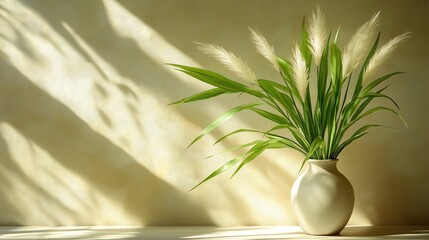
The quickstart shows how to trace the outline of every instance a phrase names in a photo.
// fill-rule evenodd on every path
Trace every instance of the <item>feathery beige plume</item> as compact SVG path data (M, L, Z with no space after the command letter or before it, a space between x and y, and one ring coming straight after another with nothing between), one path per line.
M258 52L259 53L270 62L274 69L278 70L279 67L276 59L276 55L273 46L270 45L267 41L265 37L258 31L249 27L250 32L252 41L255 45Z
M372 18L361 26L355 33L350 40L344 51L342 58L343 72L343 77L348 76L361 62L366 55L371 45L371 41L372 37L375 33L375 30L379 23L379 16L380 12L377 12Z
M326 43L327 38L326 19L319 5L316 12L313 11L312 15L310 18L308 27L307 32L308 30L308 39L315 63L318 66L320 62L321 56L322 56L324 47Z
M239 77L243 80L252 83L252 84L257 82L257 78L255 74L243 60L231 52L227 51L222 47L217 45L197 43L198 45L198 49L211 56L215 58L227 68L233 72Z
M376 51L371 59L368 63L367 67L365 70L363 77L363 84L370 79L375 72L375 69L379 66L387 59L389 54L398 47L399 44L401 43L410 36L410 32L407 32L403 34L395 37L378 49Z
M293 57L291 63L292 63L293 75L297 88L303 100L305 99L306 91L308 84L308 74L306 66L306 63L302 55L298 45L294 48Z

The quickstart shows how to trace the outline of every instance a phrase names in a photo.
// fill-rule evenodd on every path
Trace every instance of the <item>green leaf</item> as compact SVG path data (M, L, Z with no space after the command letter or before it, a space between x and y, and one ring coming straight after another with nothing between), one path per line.
M330 65L331 77L334 90L337 90L341 86L341 82L343 77L342 66L342 61L341 54L342 56L341 50L337 47L335 43L331 43L331 50Z
M399 113L398 113L394 110L390 108L382 106L378 106L371 109L362 114L361 114L357 117L351 121L351 122L346 125L345 129L347 129L352 125L361 119L373 113L380 111L388 111L393 113L399 117L402 121L406 127L408 127L406 123Z
M377 124L368 124L361 127L354 133L352 135L349 139L349 140L344 141L343 143L339 145L337 149L334 150L335 154L333 155L338 156L345 147L355 140L357 139L354 137L360 135L370 128L377 127L382 127L389 128L393 129L393 128L388 126Z
M273 131L281 129L285 129L286 127L286 129L295 128L293 125L289 124L281 124L277 125L272 128L265 133L269 133Z
M231 93L230 91L223 89L219 88L215 88L213 89L207 90L188 97L182 99L178 101L168 104L169 105L173 105L177 104L186 103L190 102L203 100L218 96L225 93Z
M359 94L362 88L363 75L366 70L366 69L376 50L379 42L380 36L381 35L380 32L379 32L377 37L362 67L360 72L358 78L355 88L354 95L353 93L353 98L357 97Z
M248 87L240 83L231 80L222 75L219 74L205 69L187 66L183 65L175 64L167 64L176 67L178 70L183 72L197 79L214 86L220 88L227 90L236 92L240 92L244 91L249 88Z
M368 97L375 98L385 98L389 100L395 105L398 110L400 109L397 103L390 97L384 94L373 92L367 92L369 93L365 93L362 97L359 98L370 98Z
M305 151L295 142L290 139L286 138L283 138L279 140L279 143L283 143L286 146L293 149L298 151L304 154L305 154ZM271 136L271 135L272 134L268 135Z
M300 147L302 147L302 149L308 149L309 147L309 145L305 137L294 125L290 124L280 124L267 131L266 134L270 134L272 131L284 128L287 128L292 134L297 141L301 144ZM295 145L300 146L296 143L294 142Z
M192 191L193 190L202 184L216 176L224 172L234 166L244 155L237 157L229 161L216 170L207 177L202 181L196 185L190 190L188 191Z
M290 122L284 117L277 114L272 113L265 110L253 107L254 108L250 108L250 110L267 119L279 124L286 124Z
M260 87L265 91L267 95L271 97L271 98L279 103L280 103L287 112L294 122L294 123L299 124L302 128L303 124L301 121L300 113L299 113L297 108L294 105L293 101L289 96L285 94L280 92L275 88L268 82L267 81L259 80L258 82ZM286 116L282 111L280 108L279 111L283 113Z
M263 142L263 140L257 140L244 144L231 148L228 149L215 154L209 156L204 159L206 159L211 158L218 155L233 151L248 147L254 145L258 143Z
M284 81L286 83L290 90L294 98L299 99L300 99L300 94L296 86L293 76L292 64L287 60L280 57L277 57L277 62L279 65L281 74Z
M305 163L313 154L323 143L324 145L324 143L323 139L319 136L317 136L313 141L307 154L304 159L300 168L299 171L301 171Z
M362 137L367 134L368 134L368 132L364 132L356 135L354 135L347 140L342 143L338 148L338 154L348 145L352 143L354 141Z
M293 75L292 64L287 60L280 57L277 57L276 59L284 78L287 79L287 80L289 84L293 84Z
M235 176L242 167L247 164L253 160L263 152L267 149L278 148L282 148L285 146L277 141L280 141L276 139L271 139L264 142L256 144L252 149L250 149L243 161L240 164L236 170L231 177L231 178Z
M326 89L327 78L329 70L328 69L328 56L329 50L330 34L324 48L319 65L318 71L317 74L317 88L318 94L317 96L319 105L323 105Z
M224 122L228 120L237 113L251 108L256 106L262 104L262 102L255 102L257 103L253 103L241 105L230 110L225 113L220 117L207 126L198 137L197 137L191 142L187 148L188 148L204 136L210 132L215 129Z
M371 82L364 88L363 93L366 93L370 91L381 83L393 76L396 75L406 73L404 72L394 72L389 74L388 74L381 77Z
M269 85L277 89L282 91L283 93L288 94L289 92L289 88L286 86L276 82L270 80L262 79L258 79L258 81L261 85L262 82L264 85Z
M277 139L278 141L286 146L296 150L304 154L305 156L305 150L297 143L289 138L275 134L269 133L267 132L265 136L270 139Z
M306 25L305 18L304 18L302 22L301 34L301 38L300 49L302 56L303 56L306 63L306 67L309 72L311 68L312 55L308 38L308 34Z
M339 35L340 29L340 25L337 29L334 39L334 43L336 44L337 43L337 39Z
M215 145L230 136L238 133L247 132L259 133L264 134L264 132L256 130L248 129L239 129L237 130L236 130L227 134L215 141L216 142L212 145Z
M344 118L346 118L348 119L351 115L353 119L359 115L373 99L375 97L369 97L365 99L361 104L361 101L362 99L357 97L353 97L351 101L344 107ZM376 92L376 93L380 93L382 92L390 86L388 85L381 89Z

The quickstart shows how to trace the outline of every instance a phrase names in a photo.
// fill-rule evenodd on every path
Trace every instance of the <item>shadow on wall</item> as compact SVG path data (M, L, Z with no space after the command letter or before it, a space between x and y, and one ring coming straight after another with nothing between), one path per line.
M157 96L168 97L168 101L172 101L183 97L183 92L187 92L185 88L190 86L180 86L181 90L174 87L176 83L175 77L164 71L158 71L163 67L164 63L160 62L156 62L145 54L134 39L126 37L120 36L112 26L110 18L107 13L107 10L103 2L91 2L83 1L65 2L51 1L29 1L23 2L28 8L37 13L55 30L55 32L65 38L73 47L77 51L96 67L103 76L106 81L110 78L82 47L65 27L66 23L80 37L84 40L97 55L114 67L120 76L131 80L141 86L150 88L151 92L155 92ZM117 86L125 94L135 94L125 86ZM94 30L92 27L81 27L85 24L89 24L94 27L99 28ZM156 81L149 76L157 76Z
M195 88L187 84L182 84L179 86L175 76L165 71L165 66L163 62L156 61L143 52L134 39L123 37L118 35L111 25L105 4L101 2L74 1L74 2L51 1L27 1L21 2L34 12L39 13L54 30L71 44L73 48L95 67L102 76L106 84L114 84L123 94L137 98L137 93L125 85L109 81L110 77L76 40L63 24L66 24L99 56L114 68L121 77L131 80L139 86L148 90L154 95L158 97L162 102L169 103L187 96L191 93L197 92ZM183 114L189 121L198 123L203 128L210 109L203 108L198 110L198 114L191 108L181 108ZM80 27L88 23L92 26L101 28L94 31L92 27ZM126 105L131 113L135 113L135 106ZM98 85L95 89L99 92L103 92L102 85ZM108 122L108 118L101 116ZM99 113L103 114L101 108ZM49 40L49 35L45 37Z
M150 172L125 152L107 139L93 130L66 106L53 98L35 85L14 67L7 63L4 59L0 59L0 101L1 105L0 120L9 124L26 138L30 140L46 151L63 166L81 176L105 196L118 201L127 212L146 225L166 225L170 224L193 225L211 225L211 221L203 209L189 200L180 192ZM2 163L15 174L20 174L7 153L6 145L1 140ZM26 219L20 218L21 214L18 209L14 209L12 214L16 218L13 223L25 225ZM55 199L49 196L55 194L36 187L35 190L40 192L47 202L51 202ZM32 183L31 176L20 176L31 185ZM186 215L189 210L193 212L192 216ZM158 201L165 201L161 208ZM49 214L48 208L45 214ZM52 204L63 204L58 202Z
M3 221L0 222L0 224L4 226L8 226L19 225L21 220L24 216L15 205L13 201L7 193L13 192L10 181L4 174L5 171L9 172L13 172L21 177L23 177L21 173L12 159L9 153L7 144L4 138L0 135L0 168L1 166L0 175L0 206L2 206L2 211L0 211ZM27 184L31 184L31 180L26 179Z
M141 87L147 89L152 93L167 102L179 99L197 91L193 87L183 83L179 86L174 76L165 71L161 65L142 51L134 39L126 38L118 35L109 23L109 17L105 6L99 2L86 2L82 5L80 1L74 2L52 1L28 1L23 3L31 10L39 13L54 30L63 37L83 56L97 68L107 81L109 77L86 52L64 26L65 23L97 53L100 57L111 65L122 77L132 80ZM281 194L287 206L289 199L289 191L292 180L281 168L261 157L251 165L261 169L260 173L263 178L272 183L271 194ZM197 115L194 109L189 107L181 109L182 113L190 122L195 123L203 128L207 122L207 115L211 110L207 108L200 108ZM232 211L238 212L237 216L242 216L242 223L253 224L258 221L255 216L251 217L249 211L253 205L237 204L237 208ZM233 202L239 202L248 197L243 192L223 190L221 192ZM256 194L261 195L261 192L270 192L262 185L258 186L258 181L252 183ZM97 173L96 164L82 169L86 171L92 170L92 173ZM101 27L95 31L89 27L83 28L81 24L89 24ZM128 88L117 86L125 94L134 94ZM141 200L135 196L127 198L138 204ZM121 172L128 175L128 171L139 172L132 167ZM257 121L248 118L252 126L258 127ZM170 220L176 224L182 224L182 220ZM197 224L201 225L209 223L206 217L205 220ZM104 158L113 154L104 151ZM103 92L101 84L97 86L98 91ZM109 122L108 116L104 113L105 122ZM169 190L165 189L163 193L169 196ZM59 158L64 150L58 149ZM153 185L153 189L164 189L155 185ZM159 212L159 219L163 219L162 212ZM227 146L234 145L230 142L225 141ZM63 119L57 119L58 123L62 124ZM157 197L153 197L151 201L157 201ZM85 128L90 128L83 121ZM105 176L105 181L112 177ZM191 210L196 213L201 210ZM276 186L284 190L279 191ZM156 75L156 80L151 78ZM77 166L76 171L81 171ZM47 110L51 107L43 107ZM142 187L136 184L136 188ZM151 187L152 184L145 184ZM98 34L102 32L102 37ZM193 45L190 39L189 43Z

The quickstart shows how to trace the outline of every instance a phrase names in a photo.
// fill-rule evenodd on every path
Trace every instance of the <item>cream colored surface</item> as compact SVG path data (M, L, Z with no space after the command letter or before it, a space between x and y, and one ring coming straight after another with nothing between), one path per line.
M394 227L390 226L379 227L375 226L348 226L339 235L333 236L313 236L305 234L298 226L269 226L235 227L224 228L210 227L135 227L113 226L108 227L104 226L74 226L69 227L0 227L0 239L6 239L10 240L14 239L27 240L52 239L73 239L77 240L110 239L126 239L130 240L135 239L151 239L174 240L182 239L197 240L255 240L278 239L385 239L428 239L429 235L429 227L425 226L398 226Z
M396 78L388 93L396 99L409 126L406 130L393 115L379 114L370 119L395 126L396 130L376 129L367 137L353 145L340 155L339 168L354 186L356 197L355 207L350 223L387 225L392 224L412 225L429 223L429 158L427 153L429 134L428 92L429 87L428 58L428 4L426 0L403 1L214 1L21 1L3 0L0 7L0 224L45 225L216 225L220 226L296 224L289 201L291 185L296 177L302 156L288 149L268 152L250 164L231 181L227 173L189 193L191 187L233 155L222 156L208 160L203 157L250 139L251 135L234 138L222 145L212 147L213 141L224 133L242 127L267 128L266 123L253 115L244 113L185 152L186 145L214 118L238 102L246 102L246 99L229 96L218 100L176 107L165 107L168 103L207 88L207 86L174 71L163 63L170 62L206 67L233 76L214 61L195 50L194 41L219 44L244 58L260 77L279 79L266 62L256 54L248 37L248 25L258 28L276 48L280 55L287 57L299 36L300 23L319 3L327 15L329 27L334 30L341 24L340 44L346 42L354 30L377 11L381 11L382 42L406 31L413 31L413 36L384 67L383 72L402 70L409 73Z

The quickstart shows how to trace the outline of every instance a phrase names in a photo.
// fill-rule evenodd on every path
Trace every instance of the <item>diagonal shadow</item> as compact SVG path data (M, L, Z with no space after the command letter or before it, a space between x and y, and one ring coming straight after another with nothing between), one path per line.
M64 22L79 36L103 59L107 61L120 75L133 81L141 86L145 86L149 83L152 89L156 92L157 96L168 96L172 101L182 97L184 90L177 91L175 77L171 75L158 70L161 66L148 58L142 51L134 39L119 36L110 24L110 22L105 5L101 2L95 1L75 1L71 2L59 1L49 1L26 1L22 3L45 19L48 24L60 35L64 37L77 51L89 61L93 63L106 80L109 79L83 48L77 42L64 26ZM95 31L91 28L81 28L82 24L87 24L87 20L91 25L100 28ZM129 89L118 86L120 90L127 94L132 94ZM148 76L157 76L156 80ZM135 54L141 52L143 54Z
M98 191L107 197L122 205L121 207L136 218L141 224L150 225L158 224L205 225L212 225L211 221L204 209L192 202L180 192L164 181L160 179L141 165L126 152L92 129L66 106L52 97L35 85L25 76L21 72L1 58L0 63L0 120L6 122L23 135L45 150L64 167L80 175ZM193 215L187 215L191 210Z
M177 77L167 72L162 64L156 62L141 50L134 39L119 36L110 24L109 18L106 7L102 2L92 1L87 1L83 4L79 1L68 2L62 1L24 1L23 4L46 20L46 24L48 24L61 36L79 53L98 70L98 71L109 84L114 84L123 93L137 98L137 93L123 84L119 84L114 82L109 82L110 78L99 65L76 40L65 27L63 23L65 23L81 38L88 44L95 53L112 66L119 75L132 81L142 88L148 89L152 94L160 99L167 104L197 92L197 89L187 84L182 84L178 85ZM181 108L180 110L187 119L202 126L206 123L207 116L211 111L207 108L199 109L197 115L194 108ZM103 29L97 29L97 35L90 27L86 28L81 28L82 24L89 24L84 21L90 21L91 26L100 27ZM97 13L96 18L93 13ZM226 100L222 102L232 102ZM49 2L49 8L46 7ZM76 16L77 12L80 17ZM17 34L19 37L19 30Z
M3 211L0 212L1 216L0 224L3 226L13 226L19 224L19 219L23 219L23 215L15 205L9 195L4 194L0 194L0 203ZM7 144L4 138L0 135L0 153L1 165L2 171L16 171L17 169L13 167L8 167L10 160L12 159L8 150L7 149ZM10 181L2 174L0 174L0 193L11 192Z
M86 2L83 4L79 1L68 2L62 1L28 1L23 2L27 7L36 12L60 35L70 43L73 47L77 51L96 67L101 74L103 71L97 64L75 40L64 27L63 23L65 23L95 51L101 58L107 62L122 76L149 90L161 99L164 98L168 101L172 101L196 92L195 88L184 84L178 85L175 77L167 72L156 62L144 53L133 39L125 38L118 35L109 23L109 21L105 6L99 2ZM284 188L284 182L291 183L290 176L286 176L285 173L268 161L259 160L251 164L256 168L271 169L262 174L266 176L275 176L278 185ZM210 108L199 108L197 113L191 106L180 110L187 119L203 128L207 122L207 117L211 110ZM233 190L227 193L232 201L238 202L243 200L244 196L237 195ZM261 128L260 123L256 122L254 117L242 117L254 128ZM95 31L89 27L85 28L80 27L86 22L91 22L91 26L101 27ZM219 102L232 104L236 99L226 97L226 99ZM247 216L248 208L242 208L238 209L242 216ZM128 89L117 86L124 94L131 94ZM225 141L225 146L232 146L232 141ZM139 199L129 197L130 201L139 201ZM107 82L108 78L107 74L102 74ZM97 34L103 32L102 39ZM220 137L216 131L213 135ZM108 123L108 115L104 117ZM143 8L148 5L142 4ZM287 195L285 191L282 195ZM142 54L136 54L137 51ZM45 7L49 4L49 8ZM135 63L142 63L141 65Z
M49 208L46 204L33 203L33 208L39 208L45 215L51 224L58 225L62 223L53 209L60 209L69 216L76 216L76 213L72 209L62 202L57 200L59 198L55 198L55 194L51 193L46 189L40 186L27 174L23 171L21 167L17 164L17 160L12 157L9 151L10 147L4 137L0 135L0 157L1 161L0 165L2 170L13 174L14 178L7 177L3 174L0 174L0 179L1 183L0 192L9 194L1 194L0 202L3 209L7 209L9 210L1 215L2 219L0 223L3 226L12 226L21 225L25 218L23 211L16 202L20 202L26 198L30 198L27 194L27 192L20 192L13 188L17 181L24 184L29 187L33 193L37 194L39 198L49 204ZM74 200L79 201L80 205L84 207L85 211L89 211L88 206L81 200L76 195Z

